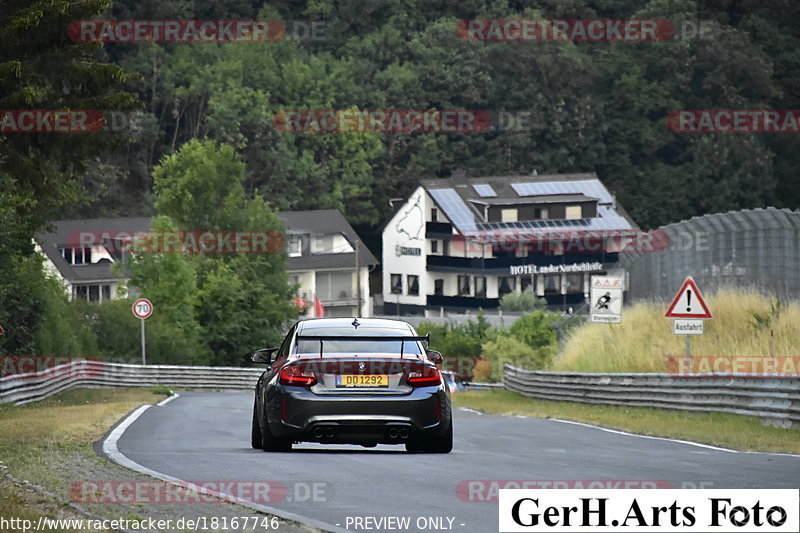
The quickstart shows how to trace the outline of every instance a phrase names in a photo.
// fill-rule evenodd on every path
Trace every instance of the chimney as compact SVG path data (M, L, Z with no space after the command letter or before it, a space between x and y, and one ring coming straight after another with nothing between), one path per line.
M453 182L457 185L465 185L467 181L467 176L466 172L463 168L459 168L454 170L450 177Z

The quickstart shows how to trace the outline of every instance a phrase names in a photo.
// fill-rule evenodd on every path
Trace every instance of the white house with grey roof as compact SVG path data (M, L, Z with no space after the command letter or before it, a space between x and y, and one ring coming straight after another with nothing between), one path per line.
M384 314L419 314L444 310L497 309L501 297L512 292L531 291L547 300L549 307L566 309L584 304L592 274L618 274L623 272L618 263L619 243L606 237L619 232L635 232L638 228L594 173L473 178L460 173L447 178L423 180L409 196L398 203L383 230L383 286Z
M316 317L323 308L326 316L372 316L372 299L369 293L369 272L379 263L340 212L335 210L314 210L310 211L287 211L278 213L286 228L287 250L287 271L291 282L298 286L295 301L302 308L301 317ZM130 248L120 245L120 240L132 239L135 234L150 232L152 219L148 217L57 221L52 223L54 231L37 235L35 240L37 248L44 254L46 270L61 280L71 299L80 298L96 302L128 296L135 297L139 295L135 287L129 287L129 295L123 289L127 281L124 268L113 269L112 265L126 263L131 252L120 251ZM90 246L82 245L81 235L112 235L112 241L99 239ZM322 306L314 306L317 300Z
M377 259L362 242L354 230L338 210L314 210L283 212L279 214L287 229L288 271L291 282L299 286L296 297L305 304L305 317L316 317L315 298L323 305L326 317L367 317L372 315L372 299L369 294L369 273L378 263Z

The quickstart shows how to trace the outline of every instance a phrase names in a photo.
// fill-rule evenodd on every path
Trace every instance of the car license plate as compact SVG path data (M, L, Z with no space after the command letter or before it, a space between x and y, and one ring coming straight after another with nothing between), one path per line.
M336 387L388 387L388 375L374 375L367 374L363 375L336 375Z

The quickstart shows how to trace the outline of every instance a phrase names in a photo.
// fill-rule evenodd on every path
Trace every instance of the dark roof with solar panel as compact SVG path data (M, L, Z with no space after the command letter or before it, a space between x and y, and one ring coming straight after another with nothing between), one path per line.
M450 178L421 180L421 184L444 214L460 233L467 233L501 230L517 230L527 232L569 230L630 230L639 228L617 202L612 194L594 173L480 177L467 177L462 174ZM540 204L597 202L597 216L579 219L565 219L531 220L515 222L489 222L484 219L483 206L527 206Z

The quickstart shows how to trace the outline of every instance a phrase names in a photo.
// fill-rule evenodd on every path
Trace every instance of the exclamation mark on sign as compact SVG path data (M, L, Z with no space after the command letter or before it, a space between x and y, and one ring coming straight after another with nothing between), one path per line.
M687 289L687 306L686 310L687 312L691 312L691 303L692 291L689 289Z

